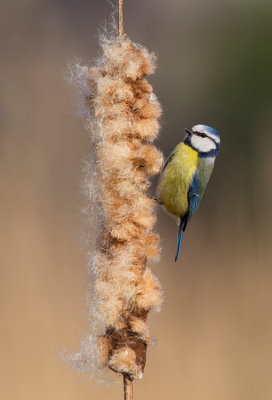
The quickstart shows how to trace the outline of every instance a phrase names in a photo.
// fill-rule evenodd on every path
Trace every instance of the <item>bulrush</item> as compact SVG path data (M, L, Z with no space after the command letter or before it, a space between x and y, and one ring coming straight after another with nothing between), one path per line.
M73 68L72 78L84 99L85 107L88 113L87 123L96 158L87 182L90 196L91 208L96 215L98 231L95 249L91 254L89 266L91 281L90 314L90 324L92 332L83 342L81 352L75 356L79 368L87 369L93 365L93 353L97 367L107 367L122 374L132 380L142 378L146 357L146 350L151 341L146 323L148 312L153 309L158 310L162 302L162 293L159 282L147 266L147 260L159 254L158 242L159 238L152 230L156 220L154 209L156 202L146 194L151 176L159 173L163 162L163 156L152 143L159 133L161 108L145 76L154 72L156 58L143 47L132 43L126 36L116 36L101 39L102 56L94 67L90 68L77 65Z

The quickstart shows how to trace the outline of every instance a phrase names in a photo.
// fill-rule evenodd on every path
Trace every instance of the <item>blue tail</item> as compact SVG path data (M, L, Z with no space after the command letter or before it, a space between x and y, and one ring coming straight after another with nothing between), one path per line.
M183 229L182 228L180 229L179 230L178 238L177 247L175 259L175 263L177 261L179 253L182 240L183 236Z
M181 244L183 236L183 234L186 228L188 221L189 216L187 212L183 217L180 217L180 222L178 232L178 238L176 254L175 258L175 262L177 261L179 254Z

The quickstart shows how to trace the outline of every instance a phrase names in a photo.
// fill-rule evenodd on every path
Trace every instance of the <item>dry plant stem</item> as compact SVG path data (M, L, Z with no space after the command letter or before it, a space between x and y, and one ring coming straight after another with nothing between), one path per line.
M124 386L124 400L133 400L133 383L129 378L124 375L123 374Z
M119 36L122 36L124 34L123 17L123 0L119 0Z
M124 400L133 400L133 382L124 374L123 373L124 389ZM119 37L121 37L124 33L123 13L123 0L119 0Z

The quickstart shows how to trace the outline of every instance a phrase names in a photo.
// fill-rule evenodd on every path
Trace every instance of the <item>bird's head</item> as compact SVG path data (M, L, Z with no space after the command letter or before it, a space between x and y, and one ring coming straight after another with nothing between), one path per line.
M217 131L211 127L206 125L198 124L189 129L186 128L187 135L184 142L194 149L198 152L200 156L205 157L215 157L219 151L220 145L220 137Z

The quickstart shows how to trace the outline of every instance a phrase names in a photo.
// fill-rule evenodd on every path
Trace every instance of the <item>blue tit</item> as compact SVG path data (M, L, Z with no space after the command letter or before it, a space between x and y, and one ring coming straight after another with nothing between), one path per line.
M166 160L165 164L161 172L157 187L157 200L159 204L163 205L167 212L168 212L176 218L178 225L178 237L175 261L177 261L183 234L190 219L195 213L197 209L211 175L216 157L220 147L220 137L217 131L209 126L198 124L189 129L185 129L187 134L183 142L178 144Z

